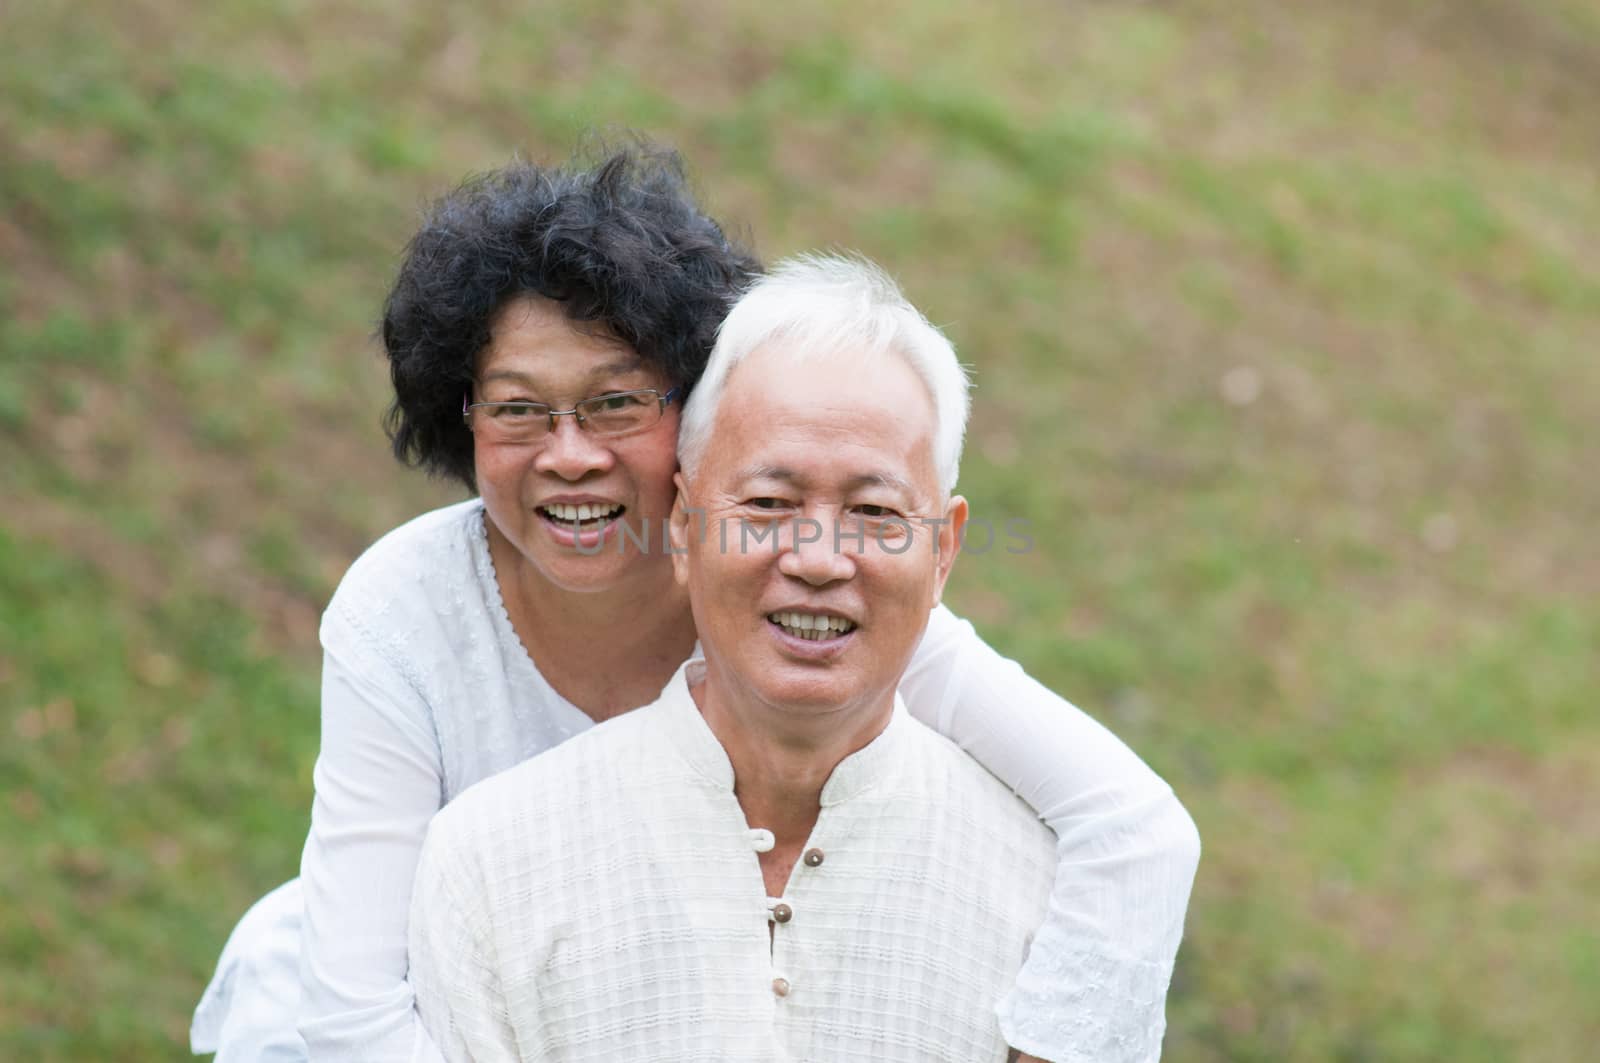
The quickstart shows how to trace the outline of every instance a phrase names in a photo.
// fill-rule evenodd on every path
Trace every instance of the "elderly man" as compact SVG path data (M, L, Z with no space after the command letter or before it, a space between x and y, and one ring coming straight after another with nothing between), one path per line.
M410 976L424 1022L447 1058L486 1060L1005 1060L995 1005L1017 974L1050 895L1055 838L1017 797L899 705L895 690L955 560L967 504L953 494L968 404L966 379L948 343L875 267L853 259L803 258L777 268L736 305L681 425L679 496L670 527L677 577L687 585L704 656L686 663L656 701L477 786L437 814L424 851L412 904Z

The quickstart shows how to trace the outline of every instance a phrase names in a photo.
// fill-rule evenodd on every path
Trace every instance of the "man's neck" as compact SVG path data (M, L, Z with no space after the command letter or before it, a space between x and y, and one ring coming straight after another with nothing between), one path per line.
M768 896L780 896L820 813L820 798L827 782L842 761L872 742L888 725L893 707L893 690L874 704L823 717L797 712L791 713L743 696L729 684L716 682L713 669L708 668L706 681L690 689L709 727L724 749L734 771L734 792L749 825L772 831L776 843L771 851L759 855Z

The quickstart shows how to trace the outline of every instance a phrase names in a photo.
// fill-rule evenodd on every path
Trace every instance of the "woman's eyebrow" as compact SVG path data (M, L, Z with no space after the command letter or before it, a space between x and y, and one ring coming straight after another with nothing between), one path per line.
M621 375L646 368L646 364L642 358L634 358L608 363L598 367L591 373L591 378L596 377L614 375Z
M607 377L623 375L648 368L646 364L641 358L632 358L609 363L596 367L589 372L587 379L591 383ZM482 374L478 377L480 385L498 381L505 381L536 389L540 384L535 378L526 373L511 369L497 369Z
M480 384L485 384L501 380L532 386L534 382L528 375L512 370L495 370L480 375L478 379Z

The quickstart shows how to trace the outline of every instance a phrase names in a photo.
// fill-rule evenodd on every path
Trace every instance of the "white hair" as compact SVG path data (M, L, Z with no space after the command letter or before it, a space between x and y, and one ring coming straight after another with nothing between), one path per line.
M758 349L770 345L775 354L793 364L843 352L862 360L891 353L903 359L922 379L933 402L935 417L933 452L940 493L947 498L956 484L970 403L968 377L948 339L908 302L892 278L878 266L857 255L805 254L783 260L747 288L723 322L705 370L683 408L679 431L679 460L687 476L692 477L705 453L723 392L734 367Z

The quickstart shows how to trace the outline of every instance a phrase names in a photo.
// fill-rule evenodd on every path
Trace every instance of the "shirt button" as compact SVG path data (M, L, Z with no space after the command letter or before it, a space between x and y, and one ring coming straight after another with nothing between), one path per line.
M789 993L791 988L790 983L786 978L781 977L773 978L772 985L772 989L775 995L781 998L786 997Z
M772 908L772 916L774 921L781 924L789 922L793 915L793 911L790 905L783 903L779 903Z
M815 848L811 848L804 853L803 861L807 867L818 867L824 862L825 856L822 850Z
M775 846L775 836L769 829L757 828L747 831L747 837L754 850L759 853L770 852Z

